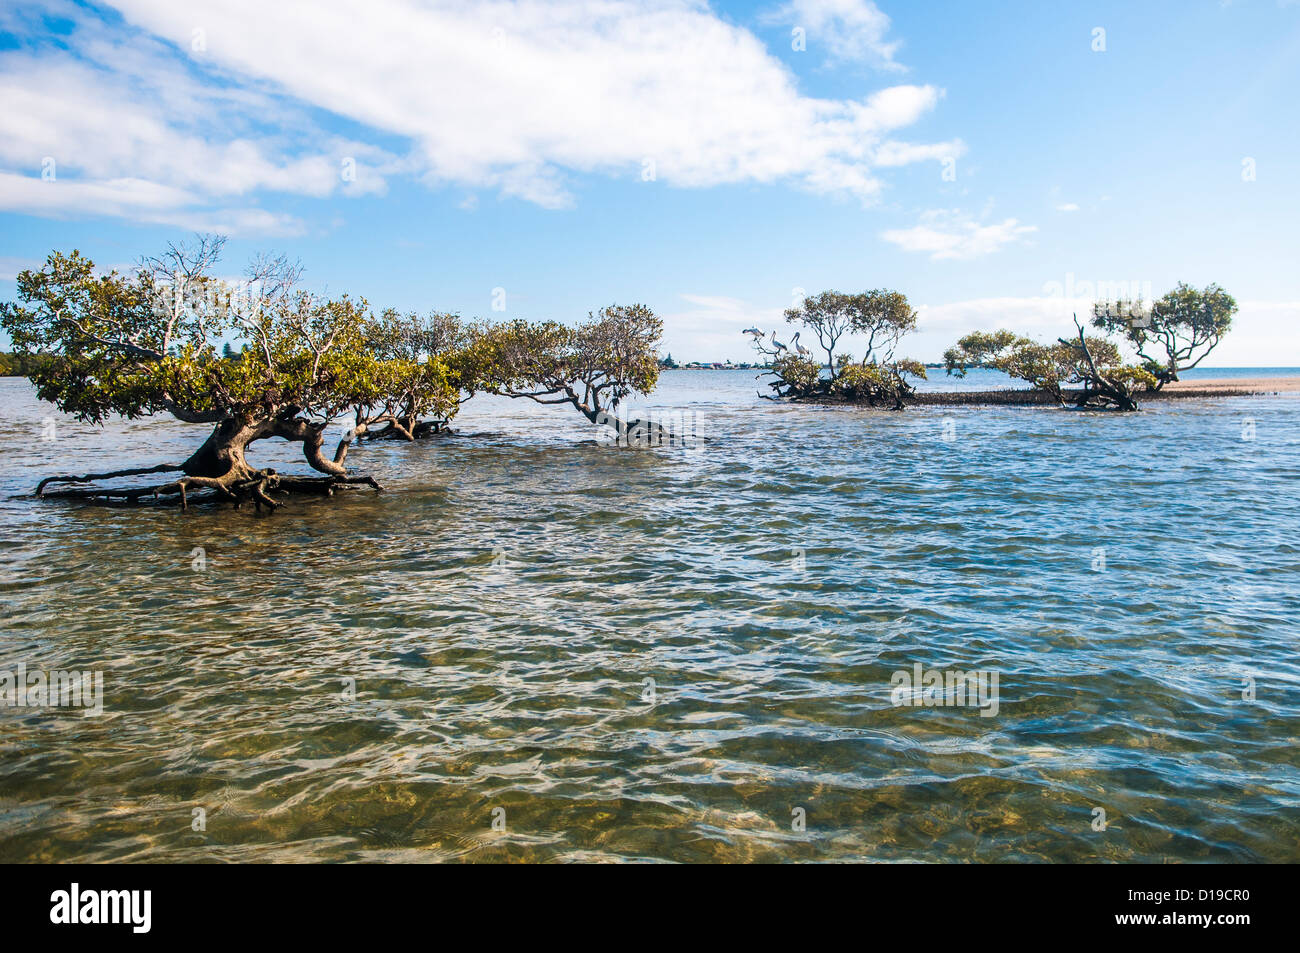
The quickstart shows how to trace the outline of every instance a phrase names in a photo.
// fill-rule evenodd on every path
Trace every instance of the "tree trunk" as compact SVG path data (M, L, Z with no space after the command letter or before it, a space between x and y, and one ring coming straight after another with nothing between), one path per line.
M232 418L219 422L204 443L182 465L182 469L187 476L232 481L250 479L258 472L248 465L245 457L247 444L266 435L263 428L244 423Z
M201 446L183 464L115 471L109 473L45 478L37 487L36 496L129 503L147 498L176 497L182 508L187 508L191 492L211 491L209 499L238 503L249 501L272 510L284 505L270 495L274 492L305 493L332 495L337 487L362 484L381 489L371 477L350 477L343 464L351 438L341 441L332 461L321 454L324 425L294 416L296 409L289 409L279 417L248 421L231 418L219 422ZM282 476L272 469L255 469L246 460L246 449L251 442L275 436L303 444L303 454L310 466L327 476L317 478ZM184 475L168 484L130 488L82 488L45 491L50 483L85 483L137 474L176 471Z

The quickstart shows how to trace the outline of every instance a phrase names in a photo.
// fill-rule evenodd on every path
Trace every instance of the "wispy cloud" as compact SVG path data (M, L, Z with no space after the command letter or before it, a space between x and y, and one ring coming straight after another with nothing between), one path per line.
M1094 301L1090 299L1044 295L1035 297L995 297L967 300L937 305L922 305L918 307L918 330L923 333L939 333L959 336L972 330L1006 328L1020 333L1051 338L1073 330L1072 314L1089 314Z
M771 23L787 23L792 27L802 27L805 31L810 53L822 48L827 59L833 62L862 62L880 69L897 70L906 69L893 58L902 42L886 39L891 20L870 0L790 0L764 16L765 21Z
M994 253L1036 231L1036 226L1020 224L1016 218L1008 218L1000 222L983 223L964 214L959 210L940 210L929 210L922 214L919 224L911 228L887 230L880 235L883 239L909 252L928 253L933 260L978 258Z
M303 230L302 223L293 217L255 208L205 209L197 196L172 187L140 179L121 179L88 181L52 180L0 172L0 209L57 218L93 215L126 218L139 223L167 225L189 230L221 232L227 234L266 234L283 235L300 234Z
M41 263L35 259L15 256L0 256L0 281L13 281L19 273L25 270L36 269L40 267Z
M890 140L881 144L874 157L875 164L880 167L900 166L928 160L940 161L959 158L967 152L963 140L955 139L950 141L930 144L915 144Z

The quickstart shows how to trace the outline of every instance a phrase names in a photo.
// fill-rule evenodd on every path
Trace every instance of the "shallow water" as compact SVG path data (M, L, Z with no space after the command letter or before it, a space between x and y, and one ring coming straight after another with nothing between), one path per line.
M416 445L363 446L351 461L386 486L332 500L293 500L282 511L118 509L8 499L46 474L181 460L204 432L160 418L91 428L51 414L24 381L0 380L0 586L5 610L0 669L103 671L104 713L0 706L0 861L405 860L565 860L1300 861L1300 493L1300 398L1166 401L1133 416L1026 408L914 408L904 413L778 405L755 398L753 372L667 372L652 404L693 411L704 444L643 452L598 446L575 412L476 398L457 421L462 435ZM998 673L997 715L969 706L902 707L891 704L891 676L914 666ZM296 468L289 448L257 444L255 461Z

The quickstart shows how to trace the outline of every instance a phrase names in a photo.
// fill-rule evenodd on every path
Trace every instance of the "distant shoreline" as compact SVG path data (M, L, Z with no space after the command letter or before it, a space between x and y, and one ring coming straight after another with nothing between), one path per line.
M660 365L660 370L751 370L767 371L771 370L771 365L739 364L720 362L706 363L675 364L671 366Z
M1170 384L1160 391L1138 392L1139 401L1151 401L1219 397L1242 397L1287 395L1300 396L1300 376L1272 378L1215 378L1186 380ZM1019 406L1056 406L1056 401L1046 392L1030 389L1007 389L1002 390L955 392L918 392L908 399L909 404L924 405L996 405ZM1078 391L1063 391L1068 403Z
M1240 369L1257 372L1262 371L1280 370L1287 372L1270 376L1207 378L1193 377L1182 380L1174 387L1199 386L1236 386L1249 385L1253 387L1273 386L1279 382L1294 382L1289 385L1283 385L1280 389L1289 389L1300 386L1300 373L1296 373L1297 369L1290 367L1250 367L1238 368L1229 367L1225 368L1205 368L1204 370L1222 373ZM771 371L771 365L757 365L712 363L710 364L677 364L671 367L660 366L660 370L748 370ZM927 371L943 370L943 365L927 365ZM935 375L934 379L941 378L945 375ZM976 370L992 370L985 368L976 368Z

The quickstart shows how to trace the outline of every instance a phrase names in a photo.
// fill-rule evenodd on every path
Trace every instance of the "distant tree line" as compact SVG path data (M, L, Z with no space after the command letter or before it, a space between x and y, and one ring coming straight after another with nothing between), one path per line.
M33 373L44 363L49 362L45 355L10 352L0 352L0 377L28 377Z

